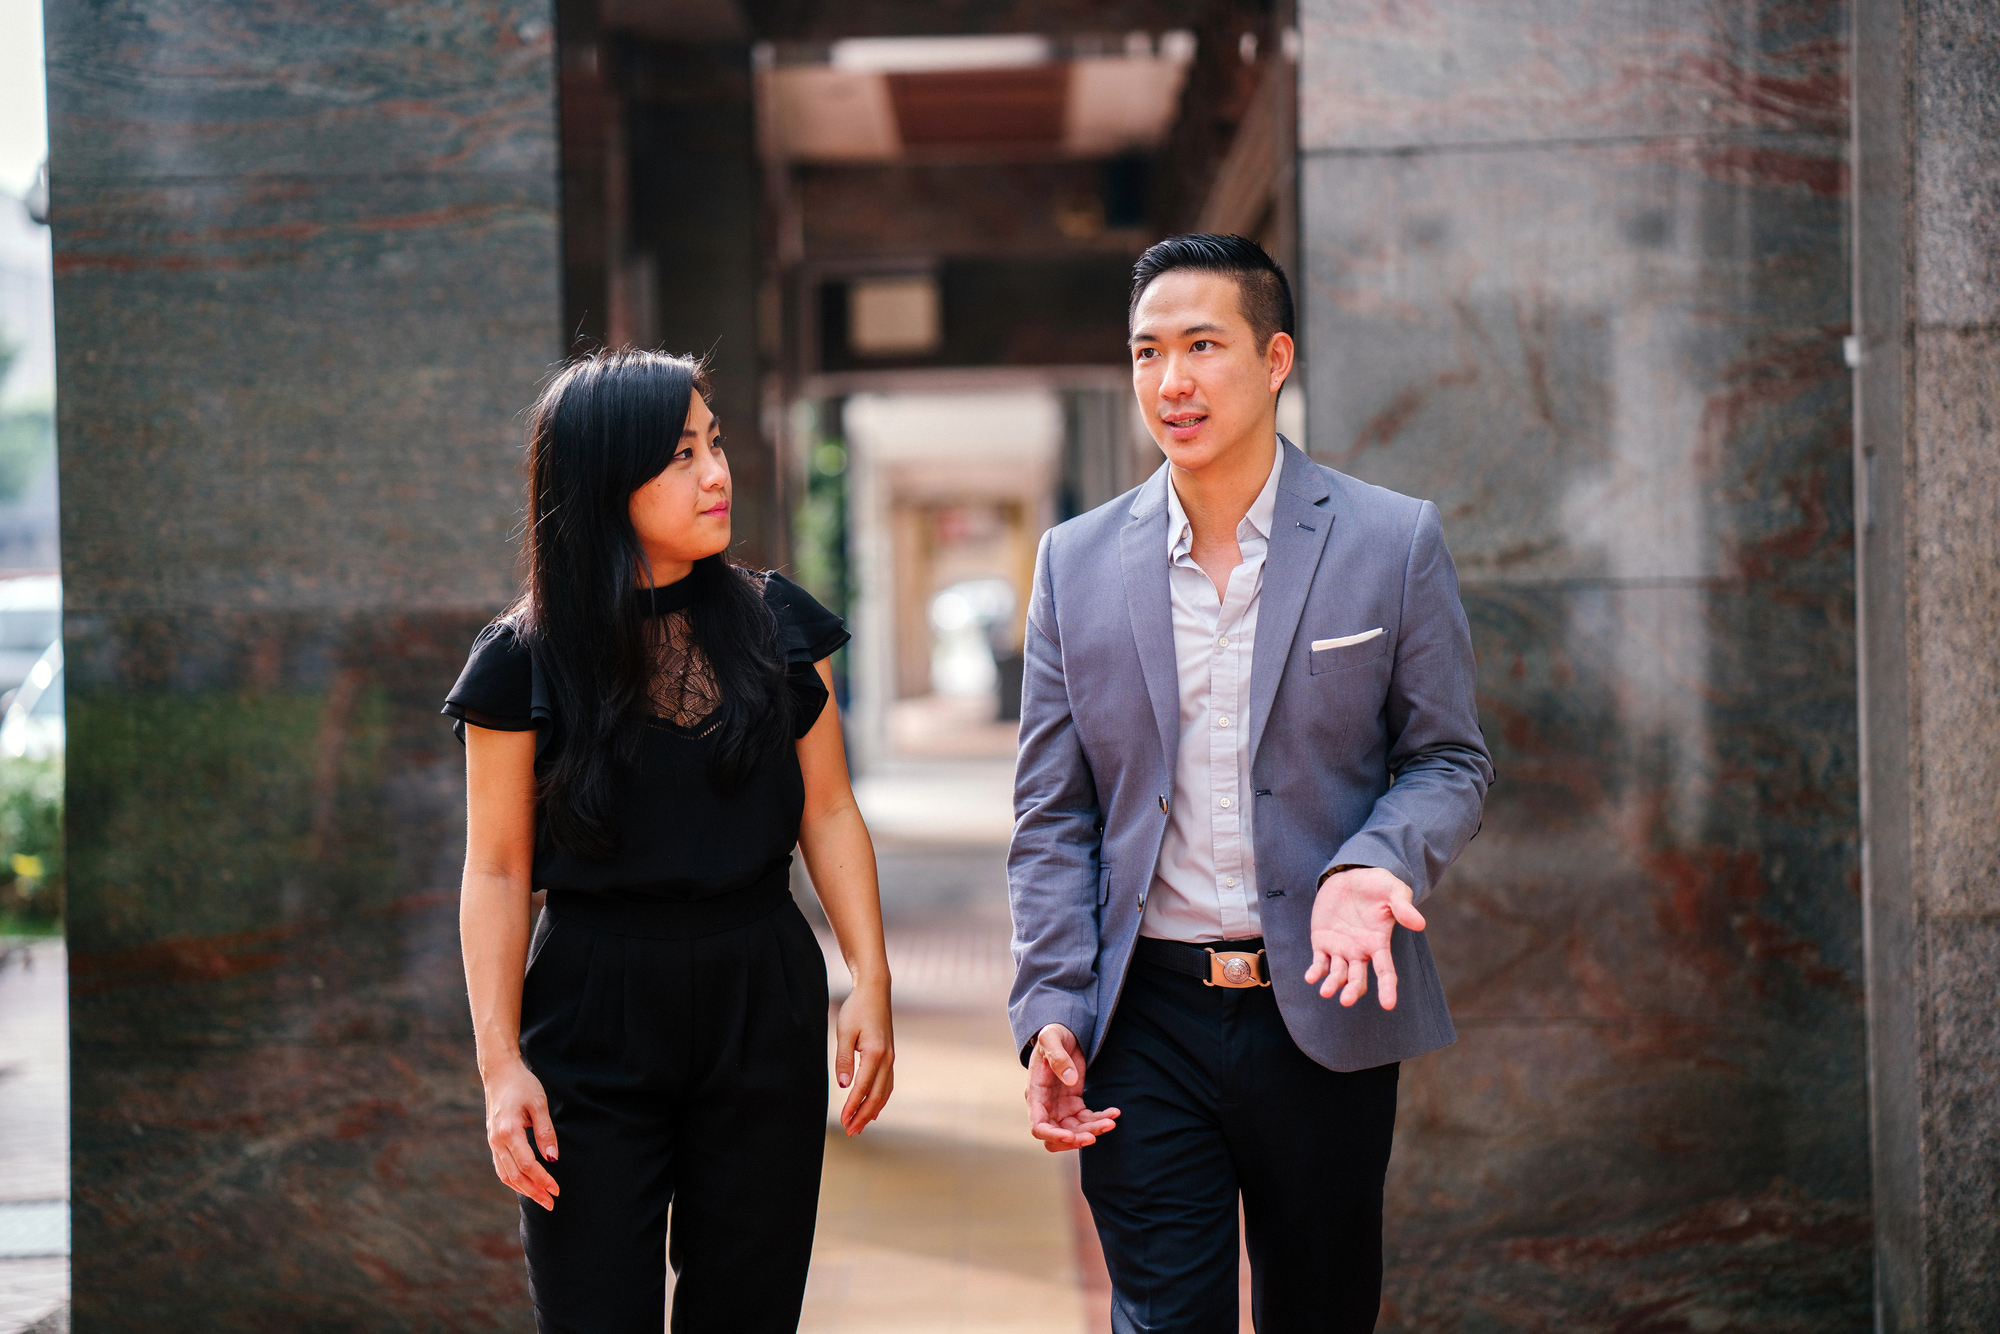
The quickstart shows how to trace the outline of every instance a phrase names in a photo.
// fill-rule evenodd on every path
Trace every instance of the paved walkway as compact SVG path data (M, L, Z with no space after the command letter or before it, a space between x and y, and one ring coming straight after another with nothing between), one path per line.
M997 755L893 761L880 766L856 786L875 838L897 1008L897 1089L885 1115L859 1138L830 1133L817 1241L802 1334L1092 1334L1079 1258L1073 1162L1046 1154L1026 1133L1021 1072L1004 1014L1011 973L1004 859L1011 818L1011 744ZM849 980L830 935L823 934L833 992L844 995Z
M66 957L60 940L22 941L0 941L0 1334L66 1328L70 1278L68 1223L69 1169Z

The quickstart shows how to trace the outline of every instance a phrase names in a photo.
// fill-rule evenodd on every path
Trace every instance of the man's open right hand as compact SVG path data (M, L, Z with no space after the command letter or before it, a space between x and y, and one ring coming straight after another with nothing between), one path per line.
M1119 1108L1094 1111L1085 1107L1082 1096L1085 1062L1075 1036L1062 1024L1048 1024L1037 1034L1030 1060L1026 1097L1032 1133L1052 1153L1085 1147L1115 1128Z

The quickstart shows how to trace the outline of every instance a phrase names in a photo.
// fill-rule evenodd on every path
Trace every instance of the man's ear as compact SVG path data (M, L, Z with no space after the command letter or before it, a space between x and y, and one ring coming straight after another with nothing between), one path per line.
M1295 343L1291 335L1279 331L1272 336L1266 350L1269 392L1277 393L1289 377L1295 363Z

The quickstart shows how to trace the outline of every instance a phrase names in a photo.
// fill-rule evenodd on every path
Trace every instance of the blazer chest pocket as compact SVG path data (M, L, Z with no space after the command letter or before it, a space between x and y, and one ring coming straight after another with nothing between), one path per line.
M1310 673L1314 676L1345 671L1372 663L1387 656L1390 637L1383 631L1377 629L1374 633L1316 642L1310 653Z

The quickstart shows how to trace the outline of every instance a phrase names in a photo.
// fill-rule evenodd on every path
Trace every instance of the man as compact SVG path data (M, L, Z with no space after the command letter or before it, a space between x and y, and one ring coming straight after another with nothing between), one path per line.
M1260 1334L1372 1330L1380 1303L1382 1193L1394 1121L1398 1063L1455 1040L1417 906L1477 829L1492 769L1476 719L1472 647L1436 508L1319 466L1275 431L1276 401L1294 362L1292 295L1282 270L1243 238L1193 234L1155 244L1135 265L1129 325L1135 395L1168 463L1134 491L1046 534L1030 601L1010 880L1018 968L1009 1013L1029 1074L1031 1128L1052 1153L1082 1147L1081 1173L1114 1287L1112 1326L1121 1332L1237 1329L1237 1210L1240 1191Z

